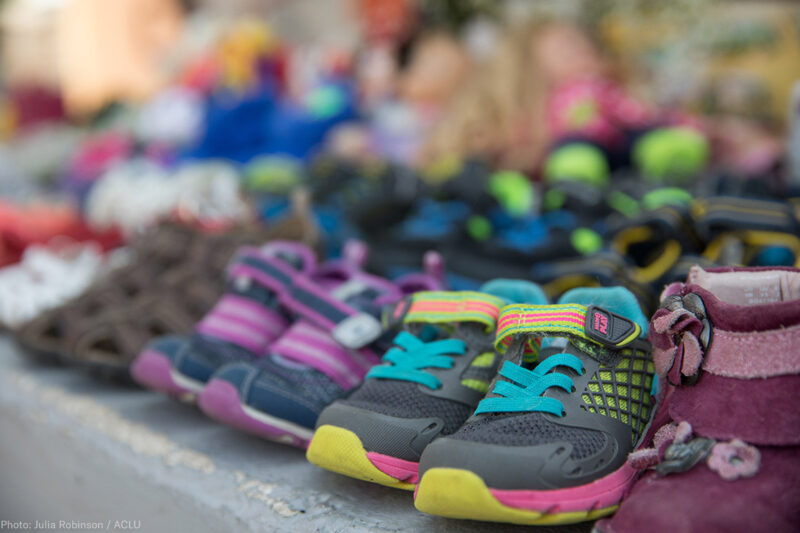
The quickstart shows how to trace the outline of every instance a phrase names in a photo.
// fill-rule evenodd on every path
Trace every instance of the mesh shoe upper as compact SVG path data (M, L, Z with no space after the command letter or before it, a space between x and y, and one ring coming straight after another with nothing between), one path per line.
M508 446L531 446L566 441L571 443L573 447L570 458L583 459L599 451L607 443L608 437L604 432L583 428L564 426L553 423L541 413L528 413L520 415L509 415L493 414L478 418L463 426L452 437L456 439Z
M250 383L248 388L240 391L246 404L259 410L313 429L319 413L328 405L345 394L345 390L331 380L329 376L315 369L302 365L296 365L290 362L283 362L279 357L267 357L257 364L257 375Z
M639 440L647 425L652 407L651 391L654 369L648 353L640 350L629 350L628 356L621 359L613 368L601 367L594 372L580 395L579 407L587 412L609 417L629 425L631 432L631 444ZM559 442L569 442L573 447L570 457L574 459L583 459L601 450L608 440L608 435L601 431L555 423L542 412L515 414L489 414L473 419L454 434L452 438L508 446L529 446Z
M419 324L412 324L409 329L421 334L423 329L429 332L436 330L437 337L456 339L464 342L466 348L464 354L456 356L460 363L449 369L442 369L436 372L436 378L449 383L451 391L457 391L459 386L468 393L474 392L474 400L463 394L429 394L436 391L412 381L379 378L368 379L341 403L385 415L402 418L417 418L438 417L444 422L441 434L450 434L457 430L470 415L485 389L481 390L480 382L486 387L496 373L498 360L493 351L494 334L492 330L487 331L481 324L465 323L441 328L425 327Z
M581 394L581 399L587 411L607 416L631 426L632 443L638 442L644 432L649 421L653 403L651 396L655 371L653 361L649 352L641 349L632 349L625 351L617 364L613 366L601 366L594 373Z
M385 380L367 380L346 399L340 400L342 404L356 407L381 414L403 418L416 418L439 417L445 422L441 434L450 434L457 430L470 415L474 409L474 405L469 405L457 401L430 395L421 390L418 384L409 382Z
M620 467L646 429L652 409L651 389L653 385L654 368L647 343L641 339L644 319L632 295L623 289L592 289L586 296L634 316L634 321L601 308L570 304L544 307L507 306L499 318L498 347L502 348L504 340L510 340L505 362L490 394L481 403L473 416L454 434L430 445L421 459L420 473L435 467L468 468L477 473L491 488L545 490L580 485L598 479ZM537 363L523 365L521 351L531 337L561 337L541 350ZM619 298L630 301L630 306L620 305Z
M197 334L190 337L182 348L170 357L174 367L181 373L191 378L205 383L218 368L233 361L249 361L254 359L253 354L238 346Z

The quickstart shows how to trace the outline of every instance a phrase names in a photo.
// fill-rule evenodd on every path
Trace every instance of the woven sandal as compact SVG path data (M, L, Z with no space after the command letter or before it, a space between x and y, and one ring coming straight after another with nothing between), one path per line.
M260 244L279 237L314 240L317 233L304 214L297 211L272 227L242 226L221 233L205 234L189 228L187 235L171 237L156 230L152 237L157 252L172 245L181 251L178 257L137 253L133 263L114 272L79 298L25 325L16 332L17 341L30 352L70 363L85 364L108 375L128 376L128 365L152 337L174 333L188 333L195 322L207 312L222 292L221 274L236 249L244 244Z
M213 305L222 289L222 285L208 276L209 269L186 265L164 273L154 288L127 304L111 306L102 315L87 317L68 332L68 336L62 341L70 348L59 353L62 361L87 367L109 377L116 375L125 376L132 357L153 337L174 333L185 333L191 330L197 316Z
M199 232L183 225L167 223L141 236L129 246L129 260L127 264L114 270L107 276L97 281L83 294L63 305L42 314L14 331L15 338L26 352L48 359L57 359L64 347L64 342L85 320L102 315L109 309L123 307L146 292L152 285L154 280L173 267L177 266L189 255L194 239L199 238Z

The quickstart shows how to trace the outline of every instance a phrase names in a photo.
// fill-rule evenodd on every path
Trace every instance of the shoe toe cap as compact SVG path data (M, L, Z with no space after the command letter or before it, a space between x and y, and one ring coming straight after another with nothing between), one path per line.
M322 411L316 426L329 425L344 428L356 434L361 441L365 450L375 452L409 461L419 461L422 451L442 430L444 423L441 419L435 417L419 418L404 418L386 415L340 402L336 402Z
M431 468L451 468L467 470L481 477L488 487L496 489L519 490L553 490L583 485L614 471L621 466L616 447L611 441L595 454L585 458L571 457L573 445L565 441L556 441L528 446L510 446L450 438L443 438L437 440L425 449L420 461L420 478Z

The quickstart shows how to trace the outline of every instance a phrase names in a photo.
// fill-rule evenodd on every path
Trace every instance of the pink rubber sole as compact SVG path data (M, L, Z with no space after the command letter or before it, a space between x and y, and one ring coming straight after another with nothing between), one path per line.
M154 350L146 350L135 359L130 368L131 375L135 381L148 388L162 392L171 396L182 397L196 393L197 392L180 385L173 378L172 371L172 367L167 357L161 353Z
M367 457L374 466L382 472L402 482L413 484L419 483L419 463L411 461L404 460L375 452L366 452Z
M269 424L252 416L247 413L239 398L238 389L228 382L220 379L211 379L198 398L198 404L201 410L211 418L224 424L255 435L265 439L291 445L304 449L308 447L311 431L308 438L284 427ZM281 421L276 419L276 423Z
M501 503L509 507L536 511L549 514L567 512L592 510L616 505L620 502L625 492L635 479L637 471L625 463L622 467L608 475L593 482L582 486L545 491L539 490L511 490L489 489L493 496Z

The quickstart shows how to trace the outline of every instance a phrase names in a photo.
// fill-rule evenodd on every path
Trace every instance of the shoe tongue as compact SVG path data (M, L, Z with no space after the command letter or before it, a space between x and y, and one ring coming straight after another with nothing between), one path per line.
M711 292L719 300L732 305L755 305L768 304L800 299L800 271L778 269L750 270L707 271L699 266L695 266L690 269L687 284L696 285Z
M448 327L445 325L439 325L419 322L421 323L409 323L405 329L425 342L429 342L440 339L450 337L453 333L452 327Z
M395 283L404 295L411 295L417 292L428 291L438 291L446 289L444 258L436 251L430 250L424 255L423 260L424 271L408 273L394 279Z
M401 323L408 328L415 324L428 324L440 326L447 326L463 324L480 324L488 331L493 331L496 326L498 316L504 303L502 299L492 295L473 291L424 291L415 294L407 298L392 309L387 309L384 314L384 322L391 324L397 324Z
M503 279L498 278L484 283L479 290L484 293L490 294L504 300L507 304L520 303L536 305L547 305L548 301L542 289L537 284L523 280Z

